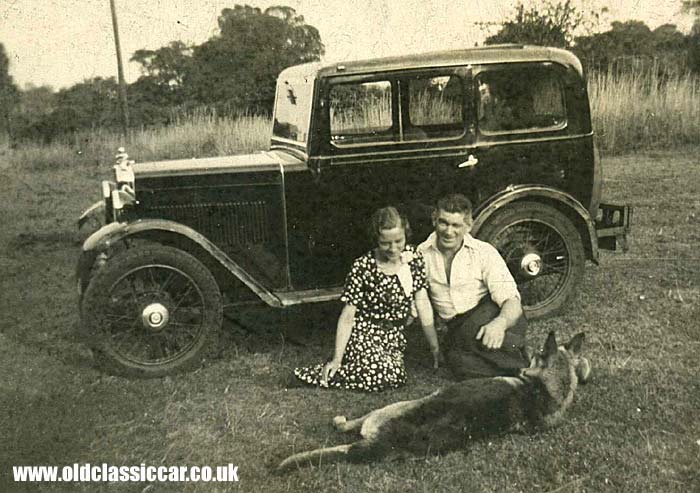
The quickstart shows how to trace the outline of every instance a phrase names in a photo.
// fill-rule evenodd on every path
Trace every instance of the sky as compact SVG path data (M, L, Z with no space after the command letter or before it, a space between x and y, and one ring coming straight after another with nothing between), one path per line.
M116 0L120 38L127 82L132 82L140 76L139 65L127 62L136 49L156 49L175 40L199 44L218 32L216 20L222 9L240 3L265 8L271 5L286 5L292 7L319 31L326 50L325 60L334 61L369 58L473 46L490 33L478 24L501 22L512 15L516 0L282 0L274 1L242 0L236 1L208 0ZM19 87L48 85L58 90L91 77L117 76L116 61L109 0L0 0L0 40L10 58L10 72ZM680 0L574 0L575 5L599 10L605 4L609 10L601 26L602 31L609 28L609 21L634 19L643 21L652 28L665 23L673 23L687 33L693 20L680 12ZM525 4L536 4L536 0L531 0Z

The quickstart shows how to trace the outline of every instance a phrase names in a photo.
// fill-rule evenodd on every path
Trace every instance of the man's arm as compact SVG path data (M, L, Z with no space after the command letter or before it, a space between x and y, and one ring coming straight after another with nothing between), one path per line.
M523 314L521 303L519 297L511 297L503 302L499 315L490 322L480 328L476 338L481 339L484 346L490 349L498 349L502 346L505 336L506 330L514 326Z
M515 325L523 314L521 302L516 283L508 269L506 263L495 248L489 245L483 253L482 266L485 281L492 299L501 308L498 316L490 322L481 327L476 338L481 339L484 346L490 349L501 349L505 336L505 331Z
M428 293L426 289L422 289L415 294L415 302L418 314L424 334L429 345L433 359L433 367L438 369L439 363L439 345L437 333L434 324L434 315Z

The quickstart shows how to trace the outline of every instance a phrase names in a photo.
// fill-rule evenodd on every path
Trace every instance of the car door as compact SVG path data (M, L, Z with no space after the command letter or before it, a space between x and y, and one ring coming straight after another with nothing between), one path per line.
M561 190L568 190L587 179L580 174L586 171L575 165L579 160L577 154L585 151L584 142L567 119L565 68L552 63L520 63L498 64L475 67L474 72L475 104L477 116L477 144L474 149L473 155L481 172L476 175L474 201L477 206L511 184L533 184L548 185Z
M374 240L369 228L371 214L380 207L392 205L403 211L412 223L416 234L411 242L420 243L431 230L430 213L438 196L456 188L469 171L459 165L468 161L473 138L474 122L468 91L469 76L467 68L448 67L444 68L406 70L380 74L339 76L330 79L322 90L327 125L320 125L325 133L313 184L306 194L309 214L305 219L309 233L309 254L315 264L312 276L298 275L295 284L307 287L321 287L341 284L353 259L372 248Z

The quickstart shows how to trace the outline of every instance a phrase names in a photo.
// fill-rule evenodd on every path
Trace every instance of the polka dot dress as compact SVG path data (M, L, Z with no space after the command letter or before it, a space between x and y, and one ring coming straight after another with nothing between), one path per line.
M340 300L357 308L353 327L344 355L341 367L329 381L329 387L350 389L371 392L398 387L404 384L406 380L403 356L406 345L404 330L406 320L410 314L413 298L416 292L428 288L423 257L413 246L407 245L405 251L411 259L409 263L412 280L410 294L402 287L398 274L387 274L379 269L372 251L355 260L346 281ZM294 369L294 375L306 384L320 385L323 363L314 366Z

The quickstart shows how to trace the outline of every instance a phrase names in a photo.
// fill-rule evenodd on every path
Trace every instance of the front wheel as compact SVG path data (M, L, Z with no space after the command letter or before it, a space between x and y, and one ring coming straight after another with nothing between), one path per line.
M91 279L82 300L81 318L89 334L89 342L96 355L97 363L109 372L127 376L158 377L187 369L200 364L214 344L222 324L223 306L221 294L217 283L210 271L197 259L188 253L176 248L154 244L146 244L126 249L113 256Z
M479 238L494 245L504 259L517 283L522 298L523 310L527 318L534 319L552 315L564 307L574 296L576 287L582 277L585 263L585 255L580 234L567 216L551 206L535 202L515 202L493 215L477 234Z

